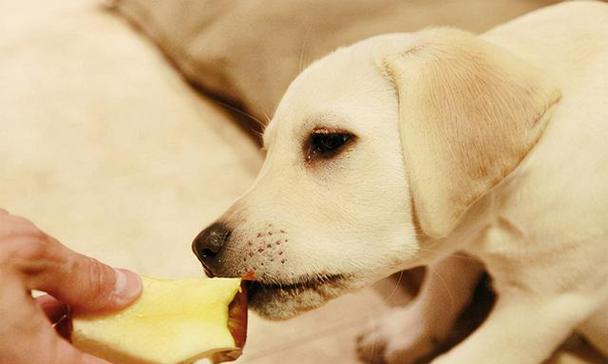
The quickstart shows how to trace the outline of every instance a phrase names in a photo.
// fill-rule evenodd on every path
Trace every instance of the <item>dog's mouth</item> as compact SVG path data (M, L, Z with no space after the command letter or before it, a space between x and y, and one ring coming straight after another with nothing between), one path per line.
M287 319L309 310L319 307L329 300L339 295L347 288L349 280L348 277L342 274L333 274L329 275L319 275L312 277L305 277L294 281L282 283L274 282L263 282L256 280L247 281L247 290L250 307L263 317L278 320Z
M296 293L303 290L310 289L316 289L325 285L334 285L345 279L344 275L340 274L336 274L332 275L322 275L312 278L303 278L291 283L265 283L254 279L247 282L249 295L250 298L254 297L256 293L262 290L270 290L290 292Z

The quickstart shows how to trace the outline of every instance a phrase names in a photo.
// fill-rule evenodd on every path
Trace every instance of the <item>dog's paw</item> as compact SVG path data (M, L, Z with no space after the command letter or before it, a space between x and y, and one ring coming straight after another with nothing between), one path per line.
M438 343L440 334L432 332L432 328L425 324L420 315L409 308L399 308L389 312L379 320L371 323L369 328L362 333L357 339L357 353L361 361L374 364L412 364L434 352Z

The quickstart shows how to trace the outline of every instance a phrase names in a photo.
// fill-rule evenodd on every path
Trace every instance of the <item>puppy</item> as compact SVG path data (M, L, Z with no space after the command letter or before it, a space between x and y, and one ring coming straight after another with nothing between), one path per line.
M468 298L483 265L492 277L498 300L485 322L461 343L432 363L541 363L575 329L608 354L608 99L608 4L597 2L569 2L529 14L480 36L453 29L429 29L415 33L378 36L337 51L310 66L290 85L263 137L268 156L253 187L222 216L195 239L192 248L212 276L240 276L253 270L257 278L250 290L251 307L270 319L285 319L314 308L339 295L370 284L397 271L425 265L431 269L418 297L410 306L393 311L385 322L360 340L362 348L380 339L380 357L390 363L410 363L429 352L436 341L441 341Z

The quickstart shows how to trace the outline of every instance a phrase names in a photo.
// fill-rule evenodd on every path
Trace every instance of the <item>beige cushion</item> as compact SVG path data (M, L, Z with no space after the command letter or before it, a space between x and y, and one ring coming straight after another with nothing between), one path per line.
M336 48L373 35L390 32L409 32L431 25L451 25L478 32L542 6L557 2L557 0L464 0L457 1L433 0L398 1L394 0L360 0L338 1L317 0L297 1L266 0L115 0L118 10L145 31L193 82L216 95L243 107L263 122L272 114L278 101L292 79L309 63Z

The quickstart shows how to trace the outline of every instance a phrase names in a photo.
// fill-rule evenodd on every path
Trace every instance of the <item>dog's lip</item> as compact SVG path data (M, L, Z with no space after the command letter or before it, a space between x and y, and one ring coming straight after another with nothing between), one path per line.
M313 289L330 284L337 284L346 279L345 274L321 274L323 275L307 276L298 279L282 282L274 281L248 280L246 283L250 296L254 295L255 291L260 289L269 290L282 290Z

